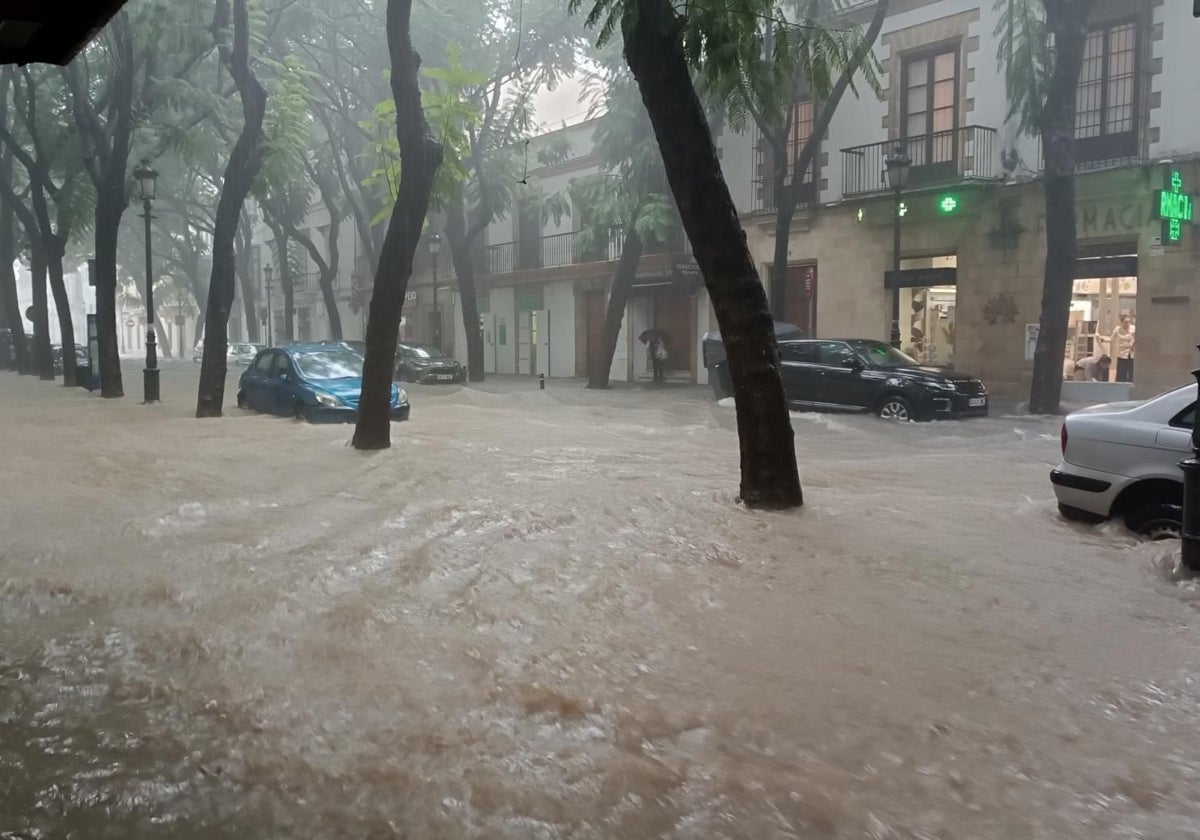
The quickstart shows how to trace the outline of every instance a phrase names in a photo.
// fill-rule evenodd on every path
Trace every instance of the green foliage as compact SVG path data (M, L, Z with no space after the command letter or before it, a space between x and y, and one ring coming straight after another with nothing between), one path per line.
M995 0L994 6L1000 17L994 32L998 45L997 60L1004 73L1010 107L1009 118L1016 117L1020 131L1033 135L1038 132L1054 65L1053 39L1046 21L1042 0Z

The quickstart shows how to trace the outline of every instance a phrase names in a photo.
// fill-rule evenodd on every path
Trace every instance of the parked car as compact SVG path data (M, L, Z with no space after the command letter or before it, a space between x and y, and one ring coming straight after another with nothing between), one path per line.
M317 344L299 344L283 348L263 350L240 378L237 399L238 407L281 416L289 416L313 422L352 422L357 419L357 411L362 388L363 357L345 347ZM405 391L393 384L391 395L391 415L393 420L407 420L411 411Z
M259 352L266 348L266 344L243 342L236 345L236 358L235 363L240 366L247 366L251 364L257 356Z
M426 384L431 383L465 383L467 376L466 368L458 361L446 355L433 345L410 343L400 343L397 351L396 378L401 381Z
M709 369L709 380L717 400L733 395L732 383L729 373L724 346L720 332L716 330L707 333L702 340L702 353L704 366ZM804 337L802 328L786 322L773 322L774 333L777 341L796 340Z
M924 366L885 342L863 339L783 341L779 343L784 390L789 406L799 409L873 413L885 419L900 421L923 421L987 416L989 408L988 391L983 382L972 375L950 369Z
M1191 455L1191 434L1195 421L1197 387L1193 383L1146 401L1100 405L1070 414L1062 425L1063 463L1050 474L1060 511L1067 519L1094 523L1116 518L1121 520L1134 532L1152 539L1174 538L1181 532L1183 475L1178 463Z
M227 342L226 361L228 365L233 365L248 364L242 358L242 346L253 346L261 348L266 345L250 345L244 342ZM193 350L192 359L194 363L201 363L203 358L204 346L204 340L200 339L197 343ZM255 353L249 353L249 361L253 361Z
M63 347L57 343L51 346L51 354L55 373L61 376L64 372L63 353ZM85 370L90 367L90 359L86 348L79 345L75 345L74 352L76 366L77 370Z

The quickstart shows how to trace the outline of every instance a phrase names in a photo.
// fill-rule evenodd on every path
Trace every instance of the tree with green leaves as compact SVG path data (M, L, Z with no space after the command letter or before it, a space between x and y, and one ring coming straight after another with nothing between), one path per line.
M1058 414L1061 406L1062 375L1077 257L1075 191L1075 130L1078 83L1083 60L1092 0L997 0L1001 18L996 30L999 41L998 57L1003 67L1013 115L1024 132L1040 134L1044 156L1044 190L1047 249L1038 341L1036 345L1029 411L1034 414Z
M401 178L394 209L381 247L370 306L359 415L352 442L357 450L376 450L390 447L391 403L395 358L403 300L412 274L413 258L419 244L435 182L443 157L443 148L434 136L423 109L419 78L421 60L412 43L412 0L388 0L386 29L391 60L390 82L396 109L396 128L401 160Z
M593 115L604 114L595 131L593 152L601 162L601 172L574 182L571 187L572 203L581 223L580 248L586 253L606 253L614 234L619 238L620 252L608 299L601 346L587 361L588 389L607 389L612 363L632 288L646 243L665 240L675 231L676 213L657 148L651 143L652 127L635 84L621 64L608 61L603 73L594 78L604 91L594 91L596 84L589 85L589 94L595 92Z
M483 381L483 340L479 318L476 287L476 254L489 225L511 212L527 180L528 142L534 130L532 98L541 89L555 86L564 75L574 70L583 41L577 23L558 0L488 0L475 9L462 9L463 17L456 30L471 48L467 53L448 48L446 68L428 73L435 89L446 101L439 114L451 115L455 101L468 105L456 127L450 119L435 120L447 137L465 135L465 145L447 142L448 180L459 181L441 206L445 216L445 236L459 287L459 302L467 342L469 379ZM542 205L542 214L556 212L552 205Z
M700 78L705 99L723 103L732 128L743 133L752 121L759 132L769 163L769 180L764 184L775 214L775 241L770 289L771 308L777 320L784 320L786 277L792 223L823 138L846 91L858 93L854 79L859 74L875 94L881 94L873 48L889 9L889 0L878 0L865 33L847 16L845 0L777 0L757 30L733 30L750 36L746 44L732 45L731 60L705 63ZM803 99L812 100L815 110L810 134L800 143L792 142L797 128L797 103Z
M215 218L209 296L206 314L205 340L196 412L198 418L222 416L227 367L228 322L235 295L236 273L234 243L242 210L262 163L267 92L255 73L250 58L251 33L247 0L217 0L212 28L222 63L233 79L241 100L243 119L242 129L228 159Z
M740 60L731 46L753 41L750 33L773 7L769 0L743 0L722 4L694 4L680 7L667 0L587 0L589 25L598 26L602 43L619 31L623 37L625 58L637 83L657 140L669 184L707 288L723 338L733 384L741 457L741 499L747 506L774 509L794 508L804 504L795 456L794 436L782 385L779 357L768 303L723 173L713 136L693 80L693 71L716 72L712 64ZM570 0L573 10L584 5L584 0Z
M72 387L76 384L74 328L64 276L64 262L71 237L88 227L88 218L93 211L94 192L84 176L76 135L63 111L65 93L59 76L45 69L25 67L11 79L16 110L20 117L11 130L0 124L0 138L24 167L31 207L15 206L18 214L30 213L34 232L40 240L37 247L39 270L44 261L60 327L64 386ZM34 297L41 302L45 295L40 293Z

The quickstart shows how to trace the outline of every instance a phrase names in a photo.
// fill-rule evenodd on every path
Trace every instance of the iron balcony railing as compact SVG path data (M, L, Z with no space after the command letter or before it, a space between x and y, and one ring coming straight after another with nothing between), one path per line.
M619 260L623 246L623 234L619 231L612 231L606 244L590 242L579 231L541 237L537 239L494 244L487 247L480 266L481 272L487 275L497 275L515 272ZM664 241L645 243L643 254L650 255L671 253L692 254L691 245L682 231L676 231Z
M963 180L993 180L999 176L995 129L979 126L967 126L952 130L911 137L899 141L912 163L908 176L907 188L915 188L952 183ZM887 160L898 142L894 140L842 149L843 195L848 196L882 192L887 190L883 175Z

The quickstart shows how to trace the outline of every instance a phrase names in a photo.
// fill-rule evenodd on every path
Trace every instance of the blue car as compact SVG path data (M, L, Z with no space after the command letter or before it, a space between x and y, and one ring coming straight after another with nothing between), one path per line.
M302 344L262 350L240 378L237 399L238 407L318 423L355 422L362 386L363 358L348 348L336 345ZM410 406L404 390L393 384L391 395L391 418L403 422L409 418Z

